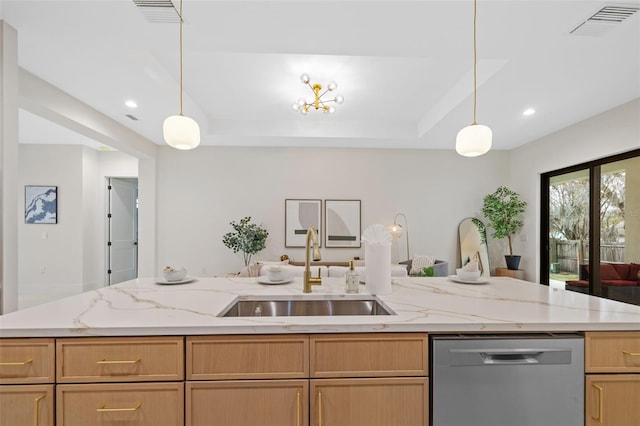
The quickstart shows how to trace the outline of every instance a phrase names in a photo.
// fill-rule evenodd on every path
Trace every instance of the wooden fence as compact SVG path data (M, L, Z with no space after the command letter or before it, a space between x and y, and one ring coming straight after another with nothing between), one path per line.
M551 264L557 264L558 271L578 274L580 265L588 262L589 245L588 241L582 240L564 240L550 239L550 246L551 250L550 257ZM600 249L600 258L601 262L624 262L624 244L601 244Z

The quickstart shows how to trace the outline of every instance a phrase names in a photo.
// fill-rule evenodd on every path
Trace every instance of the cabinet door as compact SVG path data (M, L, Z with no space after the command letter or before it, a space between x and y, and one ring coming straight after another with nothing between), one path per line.
M586 410L585 417L587 426L637 426L640 418L640 375L586 375Z
M119 426L123 425L132 426L180 426L184 424L184 383L137 383L115 384L89 384L57 385L56 392L56 418L58 426Z
M250 425L271 426L308 426L308 380L245 380L241 381L188 382L186 392L186 426L246 426Z
M49 426L53 426L54 412L54 385L13 385L11 386L0 386L0 425Z
M387 378L369 379L323 379L311 380L311 426L426 426L428 422L428 378Z

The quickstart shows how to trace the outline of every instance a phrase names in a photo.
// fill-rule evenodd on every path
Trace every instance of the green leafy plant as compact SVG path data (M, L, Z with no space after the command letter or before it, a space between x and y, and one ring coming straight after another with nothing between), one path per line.
M430 277L434 276L434 271L433 267L426 267L416 274L414 274L414 276L423 277Z
M249 265L252 256L262 250L266 247L266 240L268 236L268 231L260 226L250 222L252 217L249 216L242 219L238 222L233 221L229 223L235 231L223 235L223 244L235 253L242 251L245 266Z
M507 238L509 246L509 255L513 255L511 235L512 236L523 226L522 215L525 211L527 203L521 200L519 194L501 185L495 192L484 197L482 212L489 222L489 226L495 230L491 237L499 239Z

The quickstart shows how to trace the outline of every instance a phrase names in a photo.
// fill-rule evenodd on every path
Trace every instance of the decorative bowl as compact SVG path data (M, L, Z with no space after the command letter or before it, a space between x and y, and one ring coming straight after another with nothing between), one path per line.
M163 276L166 281L178 281L182 280L186 277L187 271L182 267L177 268L168 266L163 269Z
M466 271L460 268L455 270L458 278L462 280L469 281L474 281L480 278L481 272L482 271Z

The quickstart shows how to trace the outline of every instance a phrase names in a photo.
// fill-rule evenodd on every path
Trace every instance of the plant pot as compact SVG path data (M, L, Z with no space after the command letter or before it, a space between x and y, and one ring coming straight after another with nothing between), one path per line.
M518 270L521 257L520 255L505 255L505 259L507 267L510 270Z

